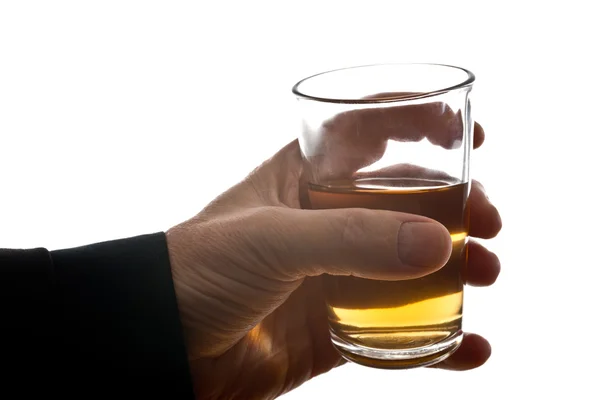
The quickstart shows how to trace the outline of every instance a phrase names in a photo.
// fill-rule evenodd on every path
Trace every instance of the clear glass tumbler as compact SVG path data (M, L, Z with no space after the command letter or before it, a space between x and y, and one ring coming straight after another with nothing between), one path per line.
M453 251L447 264L437 272L422 278L400 281L379 281L354 277L324 276L332 342L345 359L364 365L382 368L409 368L434 364L448 357L460 345L462 338L463 283L461 273L467 261L468 219L467 199L470 189L469 169L473 138L469 95L475 79L470 71L457 67L432 64L388 64L354 67L322 73L299 81L293 89L300 107L302 130L299 139L304 161L304 175L308 188L306 207L314 209L353 208L383 209L422 215L437 220L449 230L453 243Z

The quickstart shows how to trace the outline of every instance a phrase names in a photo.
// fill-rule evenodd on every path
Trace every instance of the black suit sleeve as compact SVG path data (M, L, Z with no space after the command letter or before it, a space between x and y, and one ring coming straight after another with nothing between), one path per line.
M2 323L0 348L5 357L0 356L0 380L5 382L3 392L11 385L16 392L10 398L30 398L42 394L46 397L67 398L113 398L194 399L164 233L159 233L52 252L43 249L23 250L0 250L0 279Z

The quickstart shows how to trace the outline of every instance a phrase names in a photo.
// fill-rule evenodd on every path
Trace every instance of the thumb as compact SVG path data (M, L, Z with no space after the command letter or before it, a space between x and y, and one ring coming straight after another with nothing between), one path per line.
M400 280L417 278L432 273L445 265L452 251L452 243L449 232L441 223L425 217L392 211L360 209L305 210L281 208L268 208L267 212L255 214L256 220L247 222L252 232L248 237L254 242L252 247L269 255L262 260L267 260L270 269L284 279L294 280L306 276L313 276L325 273L333 275L349 275L376 280Z

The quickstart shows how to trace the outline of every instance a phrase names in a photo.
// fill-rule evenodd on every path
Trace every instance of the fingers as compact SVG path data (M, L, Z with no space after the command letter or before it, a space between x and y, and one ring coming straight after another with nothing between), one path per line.
M381 159L386 151L389 141L416 142L426 138L434 145L447 149L458 149L463 143L465 127L462 110L455 112L445 102L432 103L358 109L340 113L323 124L317 134L304 135L302 139L304 155L309 159L311 166L312 181L319 181L351 177L357 171L372 164ZM475 122L473 142L475 148L482 145L485 135L481 126ZM382 93L384 97L390 94ZM314 128L307 128L308 132Z
M490 202L481 183L473 179L468 202L470 216L469 217L469 235L473 237L477 237L485 239L493 238L498 234L502 227L502 221L498 211L494 205ZM463 273L463 277L466 283L473 286L489 286L495 282L501 270L500 262L497 256L475 241L471 240L468 245L468 261Z
M379 128L385 137L405 141L421 140L425 136L434 144L447 148L456 147L456 140L462 141L463 131L462 114L460 110L455 113L448 104L441 102L432 103L402 105L378 109L355 110L351 112L364 113L365 119L373 118L376 122L373 126ZM386 92L364 97L368 99L399 99L419 95L417 92ZM474 148L480 147L483 142L485 136L481 126L475 122L474 131Z
M361 109L341 113L323 125L322 134L306 139L304 148L315 170L314 174L320 179L331 179L348 177L361 168L371 165L382 157L387 148L388 140L407 142L416 142L426 137L434 144L448 149L458 147L462 141L463 131L462 117L460 113L455 113L443 103L429 103L418 105L407 105L394 107Z
M476 334L466 333L464 337L461 345L458 350L447 359L431 367L457 371L462 371L476 368L482 365L487 361L491 354L491 347L488 341L484 338Z
M444 226L425 217L389 211L360 209L304 210L277 208L264 208L244 221L249 233L244 246L260 256L271 277L284 280L296 280L303 277L320 275L324 273L381 280L400 280L417 278L436 271L444 265L450 256L452 245L450 235Z
M482 127L479 123L475 122L474 127L474 132L473 147L476 149L480 147L483 143L485 139L485 135L484 131Z
M490 201L486 194L482 184L473 179L471 190L468 201L470 215L469 224L469 235L485 239L489 239L494 237L498 234L502 227L502 221L498 211L494 205Z
M468 259L463 272L463 278L466 283L472 286L487 286L491 285L496 281L501 269L500 261L496 255L477 242L470 240L467 246L468 255Z
M441 102L413 105L403 105L390 107L361 109L339 114L328 127L333 130L342 131L352 126L360 129L369 136L376 137L381 141L392 139L402 141L418 141L426 137L434 143L446 148L451 148L456 140L462 140L463 126L461 114L453 112L449 106Z

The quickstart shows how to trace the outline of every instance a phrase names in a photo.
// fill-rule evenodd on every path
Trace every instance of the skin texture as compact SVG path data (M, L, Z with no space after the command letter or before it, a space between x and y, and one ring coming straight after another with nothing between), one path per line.
M195 217L169 230L167 236L174 280L197 399L272 399L343 363L330 341L321 274L350 275L371 279L400 280L423 276L442 267L451 253L451 242L447 230L437 222L419 216L389 211L360 209L302 210L305 179L313 179L315 171L305 171L298 142L294 140L250 174L246 179L217 198ZM381 126L381 114L376 118L368 113L360 115L341 114L330 122L324 135L331 146L321 146L322 167L317 174L347 176L380 157L388 139L419 140L426 137L434 144L447 148L456 145L435 135L441 131L424 125L408 130L411 136L400 138L391 133L397 130ZM468 202L471 214L470 237L493 238L501 228L500 216L485 194L482 185L474 181ZM499 258L472 239L469 243L469 262L463 277L468 285L485 286L492 284L500 272ZM491 347L483 337L467 333L459 350L435 367L453 370L465 370L481 366L491 354ZM447 109L394 110L387 122L397 120L405 126L421 120L419 113L441 113L451 129L463 120ZM360 119L365 132L373 132L369 139L346 143L337 134L349 126L348 119ZM484 141L483 129L476 123L474 131L474 147L479 147Z

